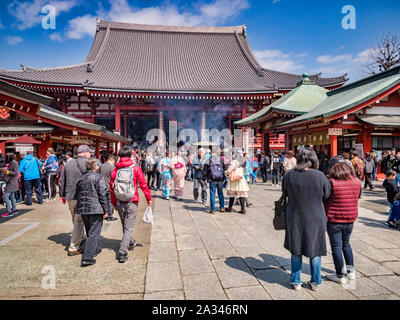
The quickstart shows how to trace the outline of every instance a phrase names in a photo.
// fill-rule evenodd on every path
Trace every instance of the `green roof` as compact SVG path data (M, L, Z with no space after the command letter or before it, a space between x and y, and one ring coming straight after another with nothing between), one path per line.
M379 95L400 83L400 67L396 67L383 72L360 80L331 91L327 93L327 98L315 106L311 111L278 125L279 127L299 122L320 118L327 118L352 108Z
M394 127L399 128L400 126L400 115L383 115L367 114L365 115L358 115L357 118L366 123L373 125L377 127Z
M315 85L313 81L308 80L304 80L299 82L297 87L271 104L259 111L243 119L236 121L234 125L245 125L261 119L274 111L284 113L303 114L311 110L314 106L327 97L326 93L328 90L317 85Z

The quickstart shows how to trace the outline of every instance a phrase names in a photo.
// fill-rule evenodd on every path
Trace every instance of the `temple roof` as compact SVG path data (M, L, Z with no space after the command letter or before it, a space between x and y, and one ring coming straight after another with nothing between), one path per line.
M248 42L245 25L230 27L180 27L145 25L114 22L99 20L95 37L90 51L85 61L81 64L62 67L40 69L25 67L19 71L0 70L0 78L39 84L74 86L107 91L178 93L266 93L293 89L301 79L301 75L286 73L262 68L253 55ZM321 78L319 74L309 76L318 85L326 87L342 84L347 80L345 75L333 78Z
M327 98L318 103L312 110L295 118L278 125L276 127L283 127L299 123L304 123L312 120L329 118L338 114L344 112L365 102L375 98L388 90L400 84L400 67L395 67L388 70L368 77L349 84L328 92L327 93ZM379 122L382 118L374 119Z
M328 90L317 85L305 74L303 77L303 81L299 82L297 87L271 104L257 112L245 118L235 122L235 125L243 126L262 121L270 114L274 112L285 114L301 115L309 111L317 104L327 97L326 93Z

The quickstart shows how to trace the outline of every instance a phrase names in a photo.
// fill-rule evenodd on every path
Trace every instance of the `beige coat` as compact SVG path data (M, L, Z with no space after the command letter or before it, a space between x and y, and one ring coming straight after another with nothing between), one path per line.
M249 191L249 187L244 177L241 179L237 181L231 181L229 178L229 173L233 170L241 167L240 163L236 160L233 160L229 168L225 171L225 175L228 177L227 190L229 192L247 192Z
M295 157L291 157L293 158L288 159L290 158L285 158L283 165L284 169L285 173L286 172L294 168L295 168L295 167L297 163L297 161Z

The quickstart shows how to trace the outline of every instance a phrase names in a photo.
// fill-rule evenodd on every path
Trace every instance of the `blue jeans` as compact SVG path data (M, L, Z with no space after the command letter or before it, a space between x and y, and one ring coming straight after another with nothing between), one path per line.
M216 196L216 192L218 192L219 201L220 205L220 209L223 209L224 207L224 203L223 186L223 182L221 181L210 181L210 209L211 211L215 211L215 204Z
M271 174L272 184L278 184L280 180L280 173L281 172L272 170Z
M10 210L12 209L12 211L13 212L17 211L16 207L16 203L15 192L7 193L9 192L4 192L3 195L3 200L6 206L6 210L9 214L10 213L12 212ZM13 208L11 208L10 208L10 204L11 206Z
M350 238L353 228L353 223L327 223L327 230L330 242L336 273L339 278L345 277L348 271L354 271L354 263L352 249L350 245ZM343 254L347 267L347 271L344 268Z
M373 174L373 181L376 181L377 175L378 166L375 166Z
M301 255L297 256L292 254L291 257L291 271L290 280L291 284L302 284L301 278L302 264L302 257ZM322 282L321 279L321 258L320 256L316 256L312 258L310 258L310 268L311 278L310 282L315 283L319 284L320 286Z

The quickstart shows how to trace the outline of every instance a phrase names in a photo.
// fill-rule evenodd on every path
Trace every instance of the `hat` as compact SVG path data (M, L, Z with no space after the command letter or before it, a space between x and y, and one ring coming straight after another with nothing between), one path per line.
M80 145L77 150L77 154L85 153L88 152L93 153L94 151L94 150L89 148L89 146L85 145Z
M328 169L329 169L335 165L336 164L340 162L346 162L345 158L341 155L338 155L334 157L329 160L328 165Z

